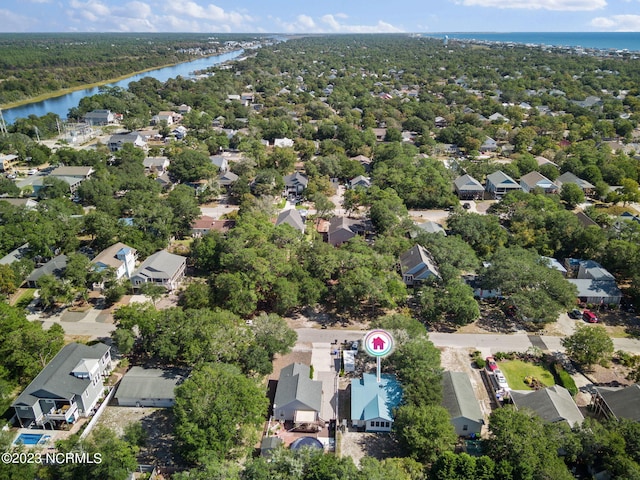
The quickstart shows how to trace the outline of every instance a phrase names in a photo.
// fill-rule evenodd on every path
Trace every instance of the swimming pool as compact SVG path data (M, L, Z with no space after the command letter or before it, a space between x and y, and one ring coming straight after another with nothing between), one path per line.
M14 442L14 445L22 444L26 446L31 446L38 445L41 441L46 440L45 436L44 434L37 434L23 433L18 436ZM48 439L51 436L46 436Z

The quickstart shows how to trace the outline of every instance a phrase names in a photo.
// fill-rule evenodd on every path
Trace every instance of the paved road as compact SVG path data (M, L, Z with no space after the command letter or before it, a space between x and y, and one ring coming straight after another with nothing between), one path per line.
M488 350L492 352L503 351L526 351L535 344L539 346L539 341L543 342L547 350L564 352L564 349L561 344L562 337L554 336L547 336L529 335L522 333L505 335L493 334L456 334L432 332L428 336L437 347L472 348L484 351ZM301 328L295 330L298 334L298 342L308 343L321 342L331 342L337 339L340 343L344 340L352 341L362 339L365 333L364 331L340 329L325 329ZM635 354L640 354L640 341L635 339L621 338L613 338L615 350L623 350Z

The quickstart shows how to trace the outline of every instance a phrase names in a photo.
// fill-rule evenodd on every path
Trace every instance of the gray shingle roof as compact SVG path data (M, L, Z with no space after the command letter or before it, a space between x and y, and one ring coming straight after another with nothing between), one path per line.
M597 392L605 402L611 411L618 419L625 418L640 422L640 384L636 384L620 389L614 389L603 387L595 387Z
M425 248L418 244L416 244L408 251L401 255L400 260L401 270L403 274L411 273L414 279L424 279L431 275L439 276L439 272L429 253Z
M281 370L275 397L274 402L278 407L283 407L297 400L317 412L321 412L322 382L311 380L310 375L310 367L300 363L292 363Z
M483 192L484 188L481 183L474 178L467 174L460 176L454 180L454 185L458 191L472 191Z
M66 255L59 255L40 267L36 269L26 278L25 282L37 282L42 276L47 275L53 275L60 278L66 268L67 263L67 259Z
M555 386L531 392L525 391L511 391L511 398L518 409L527 408L533 411L541 418L547 422L553 423L562 421L566 421L572 427L583 422L584 418L568 391L563 386L555 385Z
M483 422L483 416L470 381L465 373L447 371L443 373L443 405L447 410L452 418L464 417L479 422Z
M123 377L118 387L115 398L171 399L175 399L174 388L184 380L183 372L173 369L162 369L146 368L134 366Z
M82 360L101 359L111 347L101 343L90 346L76 343L70 343L63 348L36 377L18 397L11 406L18 406L23 405L30 406L35 404L39 398L55 398L71 400L75 394L82 394L90 383L91 379L80 379L71 374Z
M165 250L161 250L150 256L141 264L134 274L134 276L141 276L153 279L169 279L173 277L177 271L181 269L183 264L186 262L186 258L178 255L171 254Z
M305 228L305 224L302 217L297 209L293 208L284 211L279 214L275 225L287 224L299 231L304 232Z

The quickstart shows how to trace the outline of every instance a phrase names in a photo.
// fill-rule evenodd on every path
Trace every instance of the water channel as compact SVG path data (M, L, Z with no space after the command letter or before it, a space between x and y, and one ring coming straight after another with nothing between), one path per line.
M31 103L8 109L3 109L2 113L6 123L11 124L18 118L25 118L30 115L43 116L50 112L57 114L61 119L66 119L69 109L77 106L82 98L100 93L98 87L91 87L41 101ZM145 77L152 77L162 82L179 76L186 77L192 76L191 73L238 58L243 54L245 50L239 50L209 57L205 57L171 66L164 67L137 74L107 85L111 87L118 86L126 89L131 82L140 80Z

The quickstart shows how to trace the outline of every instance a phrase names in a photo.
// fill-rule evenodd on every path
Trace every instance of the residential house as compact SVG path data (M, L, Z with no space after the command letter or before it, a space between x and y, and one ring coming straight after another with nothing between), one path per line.
M472 434L479 434L484 424L484 419L472 385L467 374L460 372L445 371L442 378L443 390L443 406L449 413L453 425L457 435L462 436L468 436Z
M581 302L591 304L619 304L622 298L622 294L618 287L614 276L598 263L592 260L570 259L565 260L567 270L575 274L575 278L568 279L568 281L576 286L578 291L578 297Z
M542 259L549 268L552 268L559 271L562 275L566 277L567 273L568 273L566 268L557 260L555 258L544 256L539 257Z
M587 181L579 178L571 172L565 172L556 179L556 184L562 189L563 184L572 183L577 185L584 191L585 195L589 195L594 194L595 186Z
M116 115L109 110L100 109L98 110L94 110L85 114L84 117L84 121L90 125L107 125L115 123L116 119Z
M91 346L75 343L70 343L64 347L41 371L12 404L16 416L21 427L58 428L64 424L72 424L80 417L89 416L104 393L103 379L111 370L110 347L102 343L97 343Z
M275 225L278 226L283 224L287 224L296 230L301 231L299 232L304 233L305 229L305 222L299 210L292 208L282 211L278 216Z
M25 280L25 282L28 288L38 288L38 280L45 275L52 275L57 278L61 278L67 266L67 259L66 255L58 255L46 263L33 270Z
M448 126L448 122L445 118L441 116L437 116L434 120L434 121L435 128L442 129L440 128L444 128Z
M209 156L211 162L217 169L219 173L223 174L228 171L229 167L229 165L227 157L220 155Z
M366 177L362 175L358 175L358 176L354 178L349 181L349 187L352 188L359 187L357 186L364 188L369 188L371 185L371 181L369 177Z
M175 112L169 111L160 111L158 114L153 116L151 120L152 124L157 125L161 124L162 122L166 122L166 126L172 126L178 116Z
M509 123L509 119L503 115L497 112L488 117L488 120L492 122L505 123Z
M281 421L292 421L295 425L312 424L318 421L322 403L322 382L310 379L310 366L299 363L292 363L281 370L275 394L273 407L274 419Z
M294 172L296 173L284 176L285 196L297 196L301 195L307 186L309 181L307 176L299 172Z
M362 429L369 432L390 432L394 421L393 414L394 409L400 405L402 398L402 389L394 374L381 374L379 383L374 373L363 373L362 378L352 379L351 384L351 421L354 428Z
M122 149L123 145L128 144L132 144L136 147L140 148L145 149L147 144L143 137L137 132L133 132L129 133L125 133L113 135L109 138L107 142L107 146L111 152L116 152Z
M89 179L90 177L95 171L93 167L75 166L62 166L54 169L50 174L50 176L57 177L70 177L77 178L83 180Z
M191 112L192 108L192 107L185 104L181 104L177 109L180 114L183 115L184 115Z
M139 267L131 277L131 281L134 288L139 288L142 284L151 283L165 287L169 291L176 289L184 276L186 265L186 258L178 255L171 254L165 250L161 250L148 257Z
M145 173L150 174L154 174L157 176L161 176L167 172L170 162L168 158L164 156L159 157L147 157L143 160L143 164L145 169Z
M236 174L230 171L227 171L223 173L218 177L218 182L221 187L223 187L228 190L239 178Z
M584 418L567 389L559 385L554 386L534 391L523 391L511 390L510 396L514 404L518 410L527 409L532 411L545 422L552 423L565 422L571 427L578 426L583 423Z
M598 227L596 228L601 229L601 226L587 215L583 212L576 212L575 215L579 222L581 226L587 228L585 227L593 226Z
M640 382L632 385L620 388L608 387L594 387L594 392L592 395L592 402L593 410L599 415L617 420L624 419L628 419L636 422L640 422Z
M281 148L292 148L294 145L294 141L291 139L284 137L286 138L278 138L274 139L274 147Z
M95 270L101 272L109 268L113 269L117 280L125 277L130 279L135 269L135 265L137 258L137 252L134 248L130 247L123 243L118 242L99 253L92 261ZM94 288L101 288L101 285L94 285Z
M177 140L181 140L186 137L187 133L187 128L181 125L179 125L172 130L171 133Z
M21 207L27 210L33 210L37 208L38 202L34 199L22 197L18 198L0 197L0 202L6 202L11 205L15 207Z
M365 168L365 172L368 173L371 171L371 167L372 161L370 158L363 155L356 155L358 156L352 158L351 160L353 160L357 161Z
M200 237L207 234L212 231L216 231L224 234L234 227L236 222L235 220L216 220L212 217L204 215L193 221L191 225L191 235L194 237Z
M63 166L55 169L48 175L57 178L66 182L69 186L69 190L71 194L76 192L82 182L89 178L94 173L94 169L92 167L74 166Z
M8 172L12 171L12 170L15 165L16 160L19 158L18 155L12 154L0 154L0 170L4 172Z
M481 183L474 178L467 174L460 176L454 180L454 188L459 199L464 200L471 200L482 199L484 194L484 188Z
M417 244L401 255L399 260L402 277L405 285L410 286L419 285L426 280L433 277L439 277L439 272L430 254L425 248Z
M382 142L386 139L387 129L385 128L373 128L372 130L376 138L377 143L378 142Z
M496 151L498 147L497 144L496 140L492 139L491 137L487 137L479 148L480 151L485 152L492 152Z
M0 259L0 265L10 265L24 258L29 251L29 245L30 244L26 243L19 247L18 247Z
M529 193L537 189L541 190L547 194L557 194L559 190L559 187L543 175L536 171L533 171L520 177L520 185L523 191Z
M414 228L411 230L410 235L413 238L417 237L420 233L439 234L446 236L446 232L443 227L438 222L428 221L423 223L414 223Z
M495 172L494 172L486 177L486 184L485 188L494 198L499 199L503 196L512 191L521 190L521 186L509 176L500 170Z
M551 165L557 167L558 167L558 165L544 157L540 156L536 156L535 159L538 166L539 167L543 166L544 165Z
M330 219L327 234L327 239L328 243L335 247L339 246L359 234L364 234L365 230L365 226L361 221L341 216L335 216Z
M138 366L134 366L125 374L118 385L114 398L118 406L131 407L141 407L172 408L175 403L175 388L182 383L187 376L187 372L177 369L161 368L146 368Z

